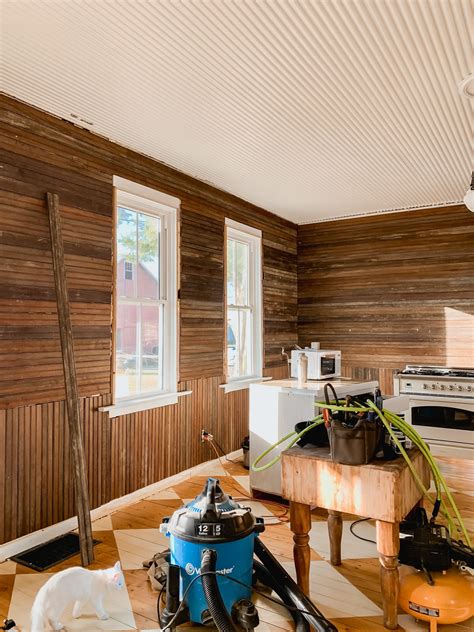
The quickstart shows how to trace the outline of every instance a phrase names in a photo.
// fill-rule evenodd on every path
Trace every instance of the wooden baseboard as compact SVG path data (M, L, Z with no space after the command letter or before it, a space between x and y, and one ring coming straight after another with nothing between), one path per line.
M185 470L177 474L142 488L124 496L115 499L91 511L91 517L93 521L113 513L121 507L135 503L142 499L179 483L194 476L200 475L209 468L220 463L219 459L214 459ZM66 520L0 545L0 563L15 555L42 544L78 528L77 516ZM240 449L226 455L233 460L242 455L242 450Z

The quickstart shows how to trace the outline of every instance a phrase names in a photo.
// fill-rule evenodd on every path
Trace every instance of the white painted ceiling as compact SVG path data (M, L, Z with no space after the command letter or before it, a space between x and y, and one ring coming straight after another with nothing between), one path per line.
M473 3L468 0L2 0L3 91L18 98L89 129L298 223L356 214L461 201L470 181L473 150L473 101L459 95L457 85L472 69Z

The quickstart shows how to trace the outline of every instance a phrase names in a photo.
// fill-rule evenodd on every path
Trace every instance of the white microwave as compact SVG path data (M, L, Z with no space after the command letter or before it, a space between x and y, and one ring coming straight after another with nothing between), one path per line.
M308 371L307 375L308 379L317 380L322 380L341 376L341 351L306 348L302 349L292 350L291 355L291 378L298 378L298 358L300 354L305 354L308 359Z

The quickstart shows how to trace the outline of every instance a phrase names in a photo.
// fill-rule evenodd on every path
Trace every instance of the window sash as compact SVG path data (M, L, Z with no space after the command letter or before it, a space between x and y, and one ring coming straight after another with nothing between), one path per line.
M235 305L240 305L244 306L254 302L253 291L251 280L251 273L253 258L252 245L247 241L237 237L228 235L227 240L227 258L229 255L229 247L232 242L234 245L233 268L231 272L231 278L233 282L234 290L234 298L237 299L237 280L238 276L237 269L237 251L236 244L244 245L247 249L247 255L245 263L245 270L246 274L245 285L245 293L247 300L240 303L235 303Z
M255 370L255 339L254 316L253 311L245 307L238 306L231 309L228 307L227 314L233 315L228 319L234 321L234 325L233 329L236 340L233 351L233 357L234 365L237 369L237 375L228 375L229 381L242 380L254 376ZM244 346L242 344L242 337L246 338ZM229 369L229 355L227 359ZM229 354L229 347L226 352Z
M135 225L133 230L126 236L134 241L134 247L132 252L123 256L133 255L133 262L125 259L124 264L124 280L132 280L134 298L142 299L153 298L145 295L140 295L140 281L147 269L142 259L140 231L141 229L140 222L144 217L159 221L156 243L155 257L157 264L157 275L156 280L157 286L156 297L159 298L165 297L167 284L166 273L166 248L165 244L167 236L166 218L157 212L153 213L148 208L145 210L135 207L130 203L126 204L120 202L117 206L119 212L122 211L134 214ZM117 253L119 250L119 223L117 219ZM133 273L131 279L127 279L127 272ZM151 276L155 276L152 271L148 270Z
M166 341L164 338L164 332L165 302L161 301L142 301L136 300L118 300L118 306L123 305L133 305L137 307L137 319L135 325L135 348L136 352L134 356L135 360L135 377L138 387L135 393L128 395L117 397L117 401L126 401L161 394L164 392L164 385L163 360L166 350ZM156 375L156 380L158 383L158 387L154 389L145 389L143 385L144 368L143 363L143 358L145 355L143 345L143 322L142 307L156 307L160 308L158 314L158 341L159 352L156 357L158 363ZM117 362L117 354L115 359Z

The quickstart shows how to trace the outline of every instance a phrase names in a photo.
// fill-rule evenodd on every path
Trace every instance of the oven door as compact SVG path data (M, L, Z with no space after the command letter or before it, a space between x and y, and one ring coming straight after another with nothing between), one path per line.
M424 439L440 444L463 447L474 447L474 400L455 400L439 397L427 397L419 396L410 398L409 415L408 420Z

